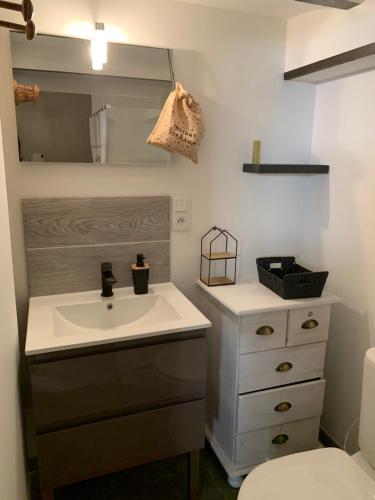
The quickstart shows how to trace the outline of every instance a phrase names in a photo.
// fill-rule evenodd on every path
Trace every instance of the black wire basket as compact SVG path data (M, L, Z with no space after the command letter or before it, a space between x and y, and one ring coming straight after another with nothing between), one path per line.
M259 258L256 260L258 271L259 281L284 299L297 299L319 297L321 296L329 273L327 271L315 272L309 270L297 264L294 257L269 257L267 258Z

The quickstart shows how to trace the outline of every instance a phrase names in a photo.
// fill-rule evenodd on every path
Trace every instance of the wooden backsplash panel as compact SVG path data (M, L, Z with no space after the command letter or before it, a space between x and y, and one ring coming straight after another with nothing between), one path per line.
M58 246L102 244L132 242L170 240L170 197L140 197L116 198L71 198L27 199L23 200L24 229L26 245L27 248L45 248Z
M144 253L151 267L150 274L150 283L170 282L169 262L170 260L169 241L164 242L146 242L121 245L101 245L82 247L62 247L54 249L47 249L27 250L27 263L28 267L30 296L36 296L75 292L101 289L101 278L100 263L107 261L113 264L113 272L117 280L115 287L124 287L133 285L130 264L134 262L137 253Z
M151 267L150 274L150 284L170 281L170 197L132 197L130 198L76 198L23 200L25 236L30 296L38 296L100 289L101 285L100 263L109 261L113 264L113 271L117 280L115 287L131 286L132 282L130 264L135 262L136 253L144 253Z

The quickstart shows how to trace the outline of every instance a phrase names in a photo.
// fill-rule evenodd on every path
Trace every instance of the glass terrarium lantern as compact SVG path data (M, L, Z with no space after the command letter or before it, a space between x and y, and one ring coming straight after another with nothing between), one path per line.
M238 244L238 240L226 230L213 226L201 239L201 259L200 278L202 282L209 286L233 285L236 281L237 258Z

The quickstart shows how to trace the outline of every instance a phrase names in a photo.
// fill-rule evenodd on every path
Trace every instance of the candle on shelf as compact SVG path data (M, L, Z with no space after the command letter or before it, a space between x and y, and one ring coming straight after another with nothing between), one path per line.
M252 163L255 165L259 165L260 163L261 144L261 141L259 140L254 140L253 143L253 152Z

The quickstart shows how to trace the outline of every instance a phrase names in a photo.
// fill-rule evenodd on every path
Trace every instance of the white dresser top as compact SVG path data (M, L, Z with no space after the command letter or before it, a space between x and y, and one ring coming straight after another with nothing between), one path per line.
M322 296L317 298L285 300L258 282L253 282L222 286L209 287L199 280L196 284L201 288L210 296L221 304L237 316L248 314L273 311L283 309L293 309L313 307L330 304L339 303L341 299L327 292L323 292Z

